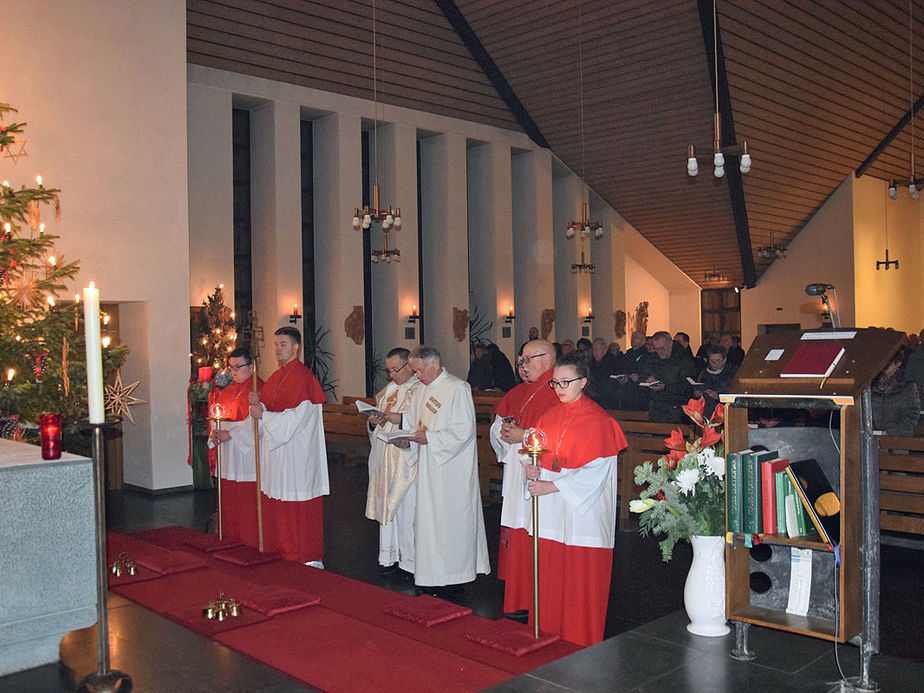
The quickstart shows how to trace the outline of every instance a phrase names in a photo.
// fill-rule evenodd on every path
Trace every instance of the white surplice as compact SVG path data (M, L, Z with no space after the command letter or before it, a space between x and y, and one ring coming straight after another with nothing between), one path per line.
M502 487L503 502L500 522L501 526L513 529L526 529L531 527L532 506L526 486L525 466L531 463L528 455L517 452L523 447L521 442L510 444L500 439L500 432L503 421L502 417L496 416L490 430L490 441L499 462L504 465Z
M559 492L545 495L539 497L540 538L553 540L571 546L606 548L614 548L617 504L616 464L617 456L598 458L578 468L564 468L556 472L541 467L540 480L554 482Z
M400 568L411 573L415 572L414 547L414 523L416 507L416 481L417 467L406 464L400 450L393 445L387 445L376 436L379 431L389 432L399 429L398 425L387 422L378 426L369 426L371 449L368 462L369 478L369 487L367 496L366 517L379 521L379 564L385 566L390 566L397 562ZM422 386L416 375L400 385L390 381L376 397L376 405L379 410L391 413L407 413L415 388Z
M408 413L403 418L403 428L407 430L425 429L428 443L423 445L412 443L403 453L407 463L418 465L415 552L415 584L423 586L442 586L472 582L478 573L488 574L490 570L479 484L474 405L469 384L443 370L429 386L419 386L412 397Z
M279 412L264 411L260 427L261 434L260 441L261 488L268 497L284 501L303 501L329 494L329 482L326 449L323 427L322 406L305 399L297 407ZM254 453L253 428L253 419L249 416L236 425L229 428L232 444L229 448L238 448L243 456L249 453L251 461Z

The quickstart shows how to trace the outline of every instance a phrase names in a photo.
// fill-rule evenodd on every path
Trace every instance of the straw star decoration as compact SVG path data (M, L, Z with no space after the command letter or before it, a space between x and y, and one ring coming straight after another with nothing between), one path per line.
M28 156L25 148L27 140L18 138L14 134L13 141L5 147L4 158L10 158L14 164L18 164L18 159L23 156Z
M38 279L30 270L17 277L9 283L9 292L11 302L18 304L23 311L39 306L42 302L42 297L38 287Z
M139 404L145 404L148 402L136 398L132 396L133 391L139 386L141 381L136 381L126 386L122 382L120 370L117 370L114 384L105 386L104 389L104 401L105 409L116 416L124 416L134 424L134 420L131 412L130 407Z

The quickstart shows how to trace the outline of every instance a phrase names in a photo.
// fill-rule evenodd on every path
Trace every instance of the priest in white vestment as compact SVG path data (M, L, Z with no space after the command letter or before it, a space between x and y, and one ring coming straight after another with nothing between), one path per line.
M398 347L390 351L386 357L386 369L390 382L376 395L376 406L383 414L369 416L369 428L371 448L368 462L369 480L365 517L379 522L379 561L384 576L400 573L406 577L415 573L414 547L414 524L416 505L416 483L417 467L406 463L402 451L392 445L387 445L379 433L389 433L398 429L401 423L401 414L407 412L413 395L420 382L408 363L410 350Z
M479 484L474 405L469 384L442 369L438 350L423 345L412 353L409 361L421 383L412 397L408 413L403 416L402 429L413 432L409 443L401 443L407 464L417 466L417 504L415 526L415 584L437 596L458 597L459 585L475 580L477 574L488 574L490 570Z

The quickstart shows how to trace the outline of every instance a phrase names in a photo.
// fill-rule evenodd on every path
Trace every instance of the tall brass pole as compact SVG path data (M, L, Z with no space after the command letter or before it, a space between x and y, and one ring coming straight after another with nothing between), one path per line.
M539 639L540 617L539 594L539 497L534 495L532 499L533 558L533 604L534 638ZM535 467L539 466L538 457L545 451L539 450L529 450L529 455L531 459L531 465Z
M535 494L532 498L533 561L533 630L535 639L539 639L540 620L539 589L539 499ZM528 454L531 460L531 466L539 468L539 457L550 451L541 447L545 440L544 432L534 429L528 429L524 441L524 447L519 450L519 454Z
M222 447L220 444L216 446L216 461L217 483L217 519L218 539L222 542L223 536L223 517L222 494ZM222 417L216 415L209 418L214 422L216 431L221 431Z
M260 444L259 421L253 418L253 427L255 462L256 497L258 536L258 544L260 553L264 553L264 542L261 495L262 493L261 476L260 451ZM257 361L255 357L252 361L253 367L253 392L258 392Z

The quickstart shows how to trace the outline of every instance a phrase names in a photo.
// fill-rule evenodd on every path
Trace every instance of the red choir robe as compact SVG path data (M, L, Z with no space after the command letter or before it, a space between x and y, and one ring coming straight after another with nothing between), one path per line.
M532 575L532 542L527 531L529 510L528 503L523 497L525 485L523 469L512 466L520 464L519 458L510 456L510 446L497 439L503 417L512 416L519 426L525 429L535 425L543 412L558 404L558 398L548 384L553 372L550 368L533 383L521 383L507 393L495 408L496 417L492 431L492 441L500 461L505 461L504 478L504 505L501 518L500 543L498 557L498 578L509 581L505 589L504 612L512 612L529 608L532 602L532 589L525 593L520 588L524 571Z
M238 456L226 443L223 450L222 489L222 527L223 535L239 540L250 546L258 547L255 471L255 462L253 454ZM232 382L223 389L216 387L209 393L209 410L211 414L213 405L221 404L225 410L224 418L227 423L245 420L249 413L248 395L252 390L252 380L240 383ZM217 448L209 448L209 463L213 474L217 474ZM210 433L216 424L210 420ZM258 389L264 382L258 378ZM227 429L228 425L224 421L221 427Z
M266 550L280 552L285 559L303 562L322 560L324 551L323 532L323 496L328 493L326 452L322 432L319 444L312 449L292 450L292 446L299 445L299 431L293 431L290 439L274 449L272 445L261 445L261 455L268 459L279 453L290 457L297 456L300 464L324 469L319 476L324 478L317 486L317 495L305 500L291 500L281 497L287 494L271 490L273 479L263 478L262 510L264 521L264 545ZM308 367L297 358L281 367L270 376L259 390L260 400L269 413L286 412L292 414L304 401L319 406L327 400L319 381ZM268 417L264 413L264 432L269 426ZM318 406L317 417L321 415Z
M617 497L616 458L628 444L617 422L597 404L584 395L573 403L560 403L543 414L536 425L546 433L546 448L550 451L541 457L541 480L553 481L560 491L539 497L540 538L539 542L540 610L540 628L545 632L558 633L564 640L587 646L603 640L615 541ZM532 592L532 571L520 578L520 588Z

